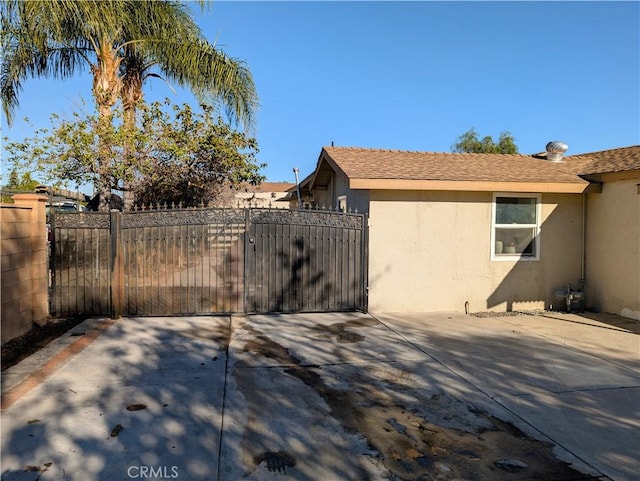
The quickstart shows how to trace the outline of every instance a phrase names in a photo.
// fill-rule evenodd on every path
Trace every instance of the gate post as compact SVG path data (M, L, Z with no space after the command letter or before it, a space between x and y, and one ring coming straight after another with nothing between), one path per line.
M248 273L250 245L250 207L246 207L244 210L245 218L245 224L243 252L243 313L246 315L248 311Z
M369 284L368 274L369 249L369 220L368 213L364 212L362 220L363 224L362 232L361 261L362 296L362 312L367 314L368 310Z
M110 250L111 280L110 284L111 288L111 310L113 319L117 319L122 315L124 292L124 262L122 251L122 212L113 208L110 213Z
M48 244L49 266L49 313L54 316L59 313L59 301L56 306L55 300L59 298L56 295L57 290L56 267L57 269L56 260L56 216L54 212L54 209L50 208L49 213L49 231L48 236L49 240Z

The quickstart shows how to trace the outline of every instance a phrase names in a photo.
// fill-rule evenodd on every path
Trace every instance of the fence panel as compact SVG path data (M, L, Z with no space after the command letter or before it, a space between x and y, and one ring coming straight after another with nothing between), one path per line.
M50 258L51 276L51 287L50 311L53 316L59 317L100 315L111 311L110 297L110 229L109 214L97 213L88 214L84 213L76 214L55 213L51 215L52 238Z
M366 310L366 217L360 214L272 209L204 209L146 210L133 212L58 214L53 215L51 313L57 316L84 315L168 315L246 312L277 312Z
M170 315L241 312L242 308L244 216L242 211L237 209L189 209L185 210L143 211L128 213L123 216L123 254L125 274L124 301L128 315Z
M361 260L365 247L365 215L330 212L251 209L248 247L246 254L247 270L247 303L245 307L247 312L297 312L367 310L364 293L365 274Z

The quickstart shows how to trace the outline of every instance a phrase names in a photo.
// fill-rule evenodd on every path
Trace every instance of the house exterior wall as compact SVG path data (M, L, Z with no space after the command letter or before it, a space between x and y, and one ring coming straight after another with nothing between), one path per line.
M283 208L288 209L290 205L289 199L285 199L286 192L240 192L235 194L234 199L234 204L230 207L239 207L276 208Z
M600 194L587 194L586 261L586 283L585 290L587 306L595 310L613 313L640 320L640 194L639 189L640 177L638 179L604 183Z
M313 192L314 201L319 208L323 206L328 209L336 209L339 196L346 196L347 209L354 211L357 209L358 213L363 213L368 212L369 200L369 190L357 190L349 188L349 182L346 176L340 172L334 172L331 180L328 186L324 189L315 188Z
M313 202L317 208L323 208L328 209L332 208L335 204L335 200L333 196L332 186L331 184L324 188L317 188L313 190Z
M348 179L342 174L340 173L336 175L336 199L341 196L346 196L347 208L353 211L357 210L358 213L364 213L369 211L369 190L356 190L349 187Z
M1 340L2 344L29 331L35 323L42 324L46 323L48 314L48 279L45 205L47 198L32 194L20 194L14 196L15 204L0 204L0 243L1 261L0 298Z
M466 301L470 312L490 310L503 311L522 309L548 308L554 301L554 292L570 284L577 286L580 280L581 268L582 197L575 194L542 194L539 261L491 261L491 217L493 196L491 192L409 191L378 191L370 191L369 216L369 310L374 311L464 311Z

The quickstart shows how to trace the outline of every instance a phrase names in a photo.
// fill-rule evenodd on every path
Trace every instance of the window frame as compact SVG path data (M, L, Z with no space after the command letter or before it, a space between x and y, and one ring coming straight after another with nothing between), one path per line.
M540 261L541 229L541 201L542 195L539 193L523 193L493 192L491 216L491 228L490 257L491 261ZM497 204L498 198L526 198L535 199L535 210L536 220L535 224L496 224ZM516 254L497 254L495 249L496 241L496 229L527 229L529 228L534 229L534 251L533 255Z

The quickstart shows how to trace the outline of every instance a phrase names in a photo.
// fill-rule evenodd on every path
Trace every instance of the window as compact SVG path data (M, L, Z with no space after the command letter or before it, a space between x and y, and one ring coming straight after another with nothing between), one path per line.
M494 194L492 213L492 249L491 256L492 260L515 260L522 259L535 260L539 259L540 201L540 195L526 194Z
M337 197L337 210L340 212L346 212L347 210L347 197L346 195L342 195Z

